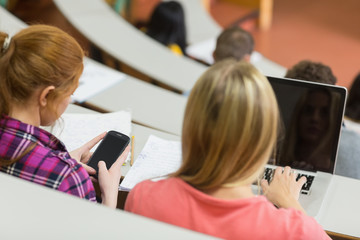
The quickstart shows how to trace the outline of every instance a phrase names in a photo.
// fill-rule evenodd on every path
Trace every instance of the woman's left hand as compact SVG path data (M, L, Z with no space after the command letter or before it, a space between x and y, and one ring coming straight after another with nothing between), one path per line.
M79 148L74 150L69 153L71 157L79 162L84 168L88 173L89 175L93 175L96 174L96 170L91 167L85 164L89 163L88 162L92 154L90 151L99 141L103 139L106 134L106 132L104 132L91 140Z

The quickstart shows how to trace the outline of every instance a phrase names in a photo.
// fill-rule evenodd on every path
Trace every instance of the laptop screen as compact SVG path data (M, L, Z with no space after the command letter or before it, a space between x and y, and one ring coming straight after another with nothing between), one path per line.
M333 173L336 161L339 141L339 137L343 118L345 101L347 92L345 88L336 86L283 78L268 77L276 96L279 106L281 123L274 161L269 163L281 166L289 166L293 168L316 172L319 171Z

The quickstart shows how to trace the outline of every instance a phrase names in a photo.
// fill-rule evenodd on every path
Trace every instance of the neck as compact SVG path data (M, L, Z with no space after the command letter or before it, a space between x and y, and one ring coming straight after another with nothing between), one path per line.
M11 110L9 116L22 122L28 124L38 127L40 126L40 113L39 115L40 110L38 106L32 105L22 105L18 104L20 105L13 105L11 106Z
M253 197L255 196L252 191L251 186L252 185L242 185L238 186L234 185L236 186L223 186L216 189L204 191L207 194L213 197L223 199L229 199L227 200L236 199L240 199Z

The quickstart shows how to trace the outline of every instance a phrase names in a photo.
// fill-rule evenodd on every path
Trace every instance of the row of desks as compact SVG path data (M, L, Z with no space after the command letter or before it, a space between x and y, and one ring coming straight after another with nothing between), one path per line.
M179 139L183 112L185 107L186 99L179 95L149 85L131 77L127 77L127 79L103 93L93 97L88 102L99 106L110 111L115 111L126 108L132 108L134 120L144 125L150 126L161 130L152 129L135 123L133 125L133 134L136 134L135 157L140 152L147 138L151 134L174 140ZM360 193L355 190L360 188L360 181L338 176L334 176L327 196L321 211L317 219L326 230L352 236L360 236L360 230L357 226L357 213L360 213ZM15 32L26 25L14 18L0 7L0 29ZM83 112L89 111L75 106L70 106L68 112ZM173 115L177 115L178 122L171 126L164 127L167 122L174 122ZM131 100L133 105L123 105ZM135 104L137 99L143 99L143 101ZM153 116L155 122L149 121ZM76 1L75 5L80 2ZM153 107L160 106L159 108ZM161 122L155 123L157 121Z
M69 0L54 0L57 6L70 22L85 36L93 43L106 52L120 61L125 63L150 77L166 84L182 92L185 92L191 89L195 82L205 70L205 66L193 60L186 57L176 56L164 46L152 39L145 37L143 33L129 24L107 5L105 1L99 0L79 0L75 1Z

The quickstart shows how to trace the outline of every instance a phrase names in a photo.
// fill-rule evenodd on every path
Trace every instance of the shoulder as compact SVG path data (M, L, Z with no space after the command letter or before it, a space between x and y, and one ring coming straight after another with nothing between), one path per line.
M177 186L181 185L180 181L182 180L175 178L166 178L168 179L154 180L146 180L137 184L130 192L130 194L139 194L148 195L149 193L154 194L161 192L173 191L173 190L177 189L176 185Z
M71 171L77 171L81 166L76 160L72 159L68 152L60 150L56 150L40 145L36 145L31 152L30 157L27 158L26 161L34 163L37 163L37 167L48 170L48 171L55 172L59 174L64 175Z
M355 162L353 161L358 162L358 157L356 156L360 154L360 148L357 146L360 145L360 134L359 134L351 129L349 129L345 127L343 127L341 131L341 134L339 146L339 155L338 160L351 158L352 160L350 161ZM347 160L345 161L349 161L351 160Z
M134 210L139 207L146 207L147 204L155 204L170 201L174 199L174 195L178 195L180 187L179 182L180 179L172 178L165 179L156 181L152 180L147 180L139 183L132 189L128 195L125 208L130 211Z
M360 134L360 122L356 121L353 120L345 116L344 119L345 129L350 129L354 131L359 134Z
M252 228L262 230L251 233L254 239L274 239L268 236L276 236L276 239L327 239L327 235L320 225L316 221L315 219L305 214L298 210L289 208L289 209L280 208L278 209L263 196L258 196L256 198L245 200L242 205L237 206L236 216L244 221L246 218L246 223L242 223L245 227L242 232L249 232L245 229L252 227Z
M49 183L53 182L52 188L58 188L62 181L68 177L76 175L78 179L90 178L85 170L76 160L72 159L68 152L61 150L55 150L45 146L40 145L36 145L26 156L19 161L20 167L25 171L27 171L35 176L35 177L40 179L46 177ZM22 163L22 167L20 166Z
M277 219L273 226L278 228L279 236L287 237L290 239L330 239L326 233L321 226L314 218L307 215L298 210L292 209L276 209L277 214L273 214L272 219L276 218Z

